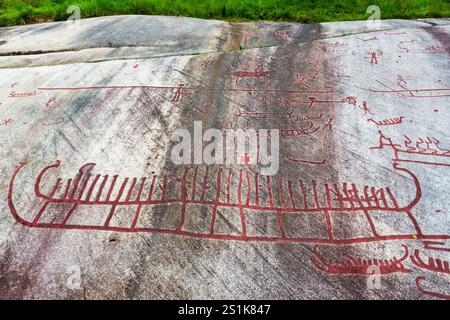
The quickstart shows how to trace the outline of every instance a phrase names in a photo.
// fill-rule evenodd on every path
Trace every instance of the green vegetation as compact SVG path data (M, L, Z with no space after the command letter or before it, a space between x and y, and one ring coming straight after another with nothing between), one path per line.
M81 18L110 15L131 14L166 15L185 16L213 19L222 19L232 21L251 21L258 20L291 21L309 23L329 21L356 20L366 19L370 16L366 12L368 6L375 4L381 8L381 19L400 18L450 17L450 0L0 0L0 26L6 26L68 19L68 15L66 11L69 5L78 5L81 10Z

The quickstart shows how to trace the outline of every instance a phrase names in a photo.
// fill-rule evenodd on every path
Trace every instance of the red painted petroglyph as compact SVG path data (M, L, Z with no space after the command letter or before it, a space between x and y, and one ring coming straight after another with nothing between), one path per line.
M363 101L362 104L357 105L357 100L353 97L348 97L348 102L349 104L354 106L356 108L354 109L358 108L364 112L364 115L369 115L367 114L374 115L374 114L369 107L366 101Z
M384 83L378 80L375 81L388 90L369 89L360 87L358 87L364 90L377 93L390 94L394 94L406 98L422 98L426 99L431 98L435 98L450 97L450 88L436 88L414 89L408 89L406 80L400 75L398 74L396 84L400 89L395 89Z
M445 242L433 241L424 241L424 249L431 250L439 251L450 252L450 248L444 247L442 246L445 246Z
M184 84L180 84L174 91L175 91L173 96L172 97L170 101L173 102L179 102L181 98L183 91Z
M305 121L309 121L318 120L322 118L324 114L323 113L319 113L319 114L310 115L302 116L298 116L294 117L294 120L298 122Z
M370 53L371 55L371 59L370 63L373 64L378 64L378 58L383 54L379 52L381 51L376 52L378 51L374 51Z
M450 295L448 295L431 291L424 289L422 285L422 281L425 280L425 277L417 277L416 280L416 284L418 289L422 294L438 298L448 300L450 300Z
M9 119L4 119L0 124L1 125L6 126L10 125L13 121L14 120L7 118Z
M353 97L349 97L336 100L327 99L323 99L316 97L308 97L307 99L289 98L275 98L259 97L254 98L264 104L274 104L274 103L286 105L290 105L294 104L301 105L306 105L310 108L317 104L334 104L345 103L353 105Z
M357 101L356 97L354 97L350 96L346 98L347 103L351 105L356 106L357 102Z
M449 262L444 260L439 259L435 259L431 257L428 257L428 263L424 262L420 256L420 252L417 248L414 252L414 255L411 255L411 260L415 266L419 267L419 268L438 273L442 273L450 275L450 271Z
M274 118L272 117L279 118L284 118L284 117L288 118L292 118L293 110L291 110L287 112L271 112L251 111L243 111L239 110L239 112L234 114L236 117L253 118Z
M374 115L374 114L368 106L366 101L364 101L362 105L361 107L360 105L360 110L361 108L364 112L364 114L369 114Z
M241 86L238 81L242 79L249 78L261 78L265 80L270 80L271 76L270 76L273 71L269 70L266 69L262 64L258 64L258 65L255 69L251 71L243 70L234 71L229 74L229 75L235 79L235 83L237 86Z
M397 125L403 123L403 119L406 117L401 116L401 117L385 119L384 120L380 120L368 119L368 122L371 122L377 125L378 126L382 126Z
M406 45L417 45L417 41L416 40L412 40L410 41L400 41L398 45L397 44L397 49L399 52L406 53L416 53L435 54L446 53L446 48L442 46L438 45L432 45L422 48L412 48Z
M427 89L429 88L421 89L409 89L407 86L407 82L403 76L397 74L396 84L399 89L393 88L383 82L376 80L376 82L388 90L369 89L357 86L359 88L368 91L377 93L390 94L394 94L406 98L424 98L422 99L437 98L450 97L450 88L435 88Z
M290 156L286 156L286 159L291 162L298 164L307 164L318 165L322 165L326 163L326 160L318 161L312 161L296 159L296 158Z
M339 48L340 47L345 47L349 45L348 43L336 41L338 42L334 43L334 46Z
M299 73L297 73L295 77L295 81L293 81L297 84L300 84L309 89L310 89L310 87L307 83L306 85L306 80L310 79L310 75L303 75Z
M32 221L23 218L18 212L14 203L15 185L18 174L26 167L26 163L21 163L15 171L10 182L8 194L8 204L14 219L25 226L33 228L99 230L122 232L142 232L170 234L197 238L231 240L275 242L304 242L338 244L347 244L386 240L412 239L412 235L378 235L369 212L380 211L395 214L405 212L414 226L416 239L449 239L447 235L423 235L418 224L412 215L411 210L420 199L421 193L417 178L408 170L394 165L394 169L405 173L410 176L417 189L414 199L408 204L401 206L388 187L378 188L366 186L359 190L355 183L343 183L341 187L336 184L326 184L320 189L314 181L308 189L303 181L296 182L278 177L264 176L248 171L228 169L227 178L224 177L225 169L218 169L215 175L211 175L209 167L204 168L202 180L200 166L185 166L182 175L176 177L168 176L154 176L150 178L129 178L121 179L117 176L92 174L95 164L90 163L80 168L78 174L64 183L61 178L57 179L50 191L46 193L41 190L43 181L49 171L59 169L61 163L57 162L44 168L36 178L34 192L37 199L42 201ZM289 236L281 232L281 236L251 236L246 233L246 218L243 212L272 212L280 215L278 230L284 230L284 219L293 214L315 213L325 215L326 219L327 236L319 237L303 237ZM209 206L213 208L227 208L237 210L241 217L241 235L216 234L212 225L209 233L200 233L184 230L186 205ZM372 229L372 236L337 239L332 235L333 225L330 219L331 213L350 214L356 211L363 211ZM136 224L144 207L158 205L179 205L180 223L177 228L167 229L140 227ZM109 207L109 213L101 225L79 224L72 224L69 219L76 214L79 206L102 207ZM109 225L118 207L135 207L133 222L128 226L121 227ZM62 210L59 214L62 221L39 222L49 205L59 205ZM178 194L169 198L167 194L169 183L180 190ZM215 190L216 195L213 199L206 197L207 190ZM232 188L233 182L238 185L237 190ZM143 189L148 190L148 195L143 196ZM278 185L277 191L272 187Z
M56 98L54 97L53 97L49 99L46 103L45 107L49 107L51 103L52 104L56 102Z
M14 91L10 92L9 97L16 97L14 98L21 97L27 97L36 96L40 94L40 92L33 90L34 91L22 92L18 92Z
M409 273L412 271L404 267L403 264L408 257L409 253L407 246L403 245L405 252L401 258L393 258L388 260L384 259L364 259L356 258L348 254L342 254L343 262L338 262L331 260L327 260L320 255L318 245L316 245L313 250L314 255L309 262L319 270L327 274L334 275L362 275L369 276L373 274L370 268L372 266L376 266L380 269L380 274L401 273Z
M324 124L323 128L328 129L330 130L328 131L332 131L332 129L334 125L333 123L334 119L329 119L325 125Z
M379 146L371 147L370 150L378 149L391 148L394 154L393 161L397 163L403 162L429 165L446 166L450 166L450 150L441 148L439 139L432 137L428 137L424 139L419 137L415 142L414 146L412 145L412 141L408 136L404 136L404 140L403 145L393 142L392 138L386 136L379 130Z
M281 129L280 132L281 137L301 136L307 136L312 134L316 132L321 128L319 127L314 127L312 123L311 122L311 126L308 128L288 129Z

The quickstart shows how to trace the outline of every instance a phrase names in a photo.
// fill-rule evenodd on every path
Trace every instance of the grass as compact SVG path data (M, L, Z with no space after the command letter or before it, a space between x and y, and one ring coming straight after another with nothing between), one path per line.
M84 18L109 15L132 14L165 15L186 16L210 19L219 19L231 21L255 21L259 20L288 21L311 23L330 21L357 20L367 19L370 15L366 13L367 7L373 4L380 6L382 19L401 18L407 19L433 17L450 17L450 0L0 0L0 26L8 26L50 21L66 20L70 15L65 11L71 5L78 5L81 10L81 17Z

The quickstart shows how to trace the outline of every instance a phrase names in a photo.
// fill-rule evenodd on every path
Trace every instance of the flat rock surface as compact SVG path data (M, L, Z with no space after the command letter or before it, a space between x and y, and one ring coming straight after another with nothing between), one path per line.
M81 20L78 28L59 22L0 29L0 298L133 299L450 299L450 213L449 209L450 169L450 20L383 21L374 29L364 21L306 25L290 23L233 23L174 17L144 16L116 16ZM206 129L257 131L279 129L279 171L274 175L264 175L262 166L251 164L245 156L240 163L175 165L170 156L175 143L170 138L177 128L192 131L196 120Z

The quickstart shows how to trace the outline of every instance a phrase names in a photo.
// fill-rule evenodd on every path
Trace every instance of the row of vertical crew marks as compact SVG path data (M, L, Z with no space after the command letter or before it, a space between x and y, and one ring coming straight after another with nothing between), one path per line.
M59 161L42 169L35 182L35 196L40 200L38 207L33 208L32 218L24 219L17 211L13 202L14 184L17 175L26 164L21 164L12 176L9 192L9 203L12 214L20 222L30 227L107 230L111 231L169 233L194 237L218 239L268 241L355 242L371 241L393 237L407 237L412 234L422 236L421 231L411 212L421 195L417 178L408 170L395 166L396 169L408 173L416 185L416 196L408 205L400 206L389 187L377 188L369 186L358 187L355 183L327 184L319 185L314 181L307 183L301 180L293 181L280 177L262 176L250 170L234 170L230 168L217 168L194 166L185 166L178 176L156 176L136 178L92 174L95 164L87 164L80 168L76 176L65 181L58 177L46 193L42 191L42 185L49 185L49 171L60 167ZM408 220L406 225L412 226L412 231L400 234L382 234L382 230L377 230L377 222L382 226L393 214ZM367 228L360 233L345 232L345 227L359 220Z

